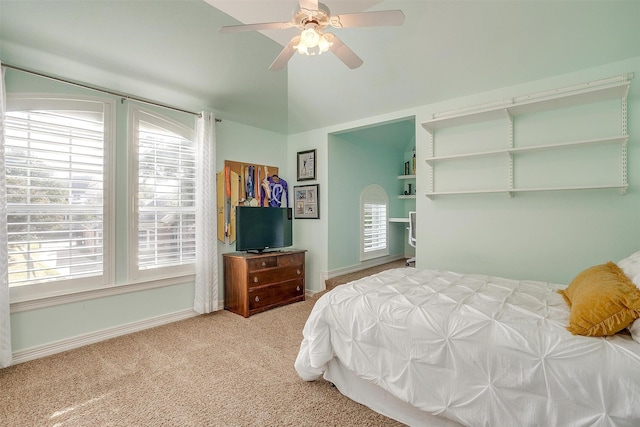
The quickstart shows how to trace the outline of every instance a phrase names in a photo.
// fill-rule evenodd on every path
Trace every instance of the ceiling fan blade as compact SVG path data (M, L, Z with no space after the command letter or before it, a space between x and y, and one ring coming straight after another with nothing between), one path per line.
M318 1L316 0L299 0L299 2L301 10L317 11L318 9Z
M330 25L336 28L361 27L374 26L395 26L402 25L405 19L404 13L400 10L389 10L385 11L377 11L346 14L337 15L330 17Z
M363 64L363 60L354 52L337 37L333 34L329 33L325 33L325 35L328 39L328 41L332 43L330 49L341 61L351 69L354 69L359 67Z
M237 25L219 27L219 32L224 33L231 33L251 31L265 30L286 29L290 28L294 26L294 24L290 22L274 22L272 23L243 24Z
M282 69L287 63L296 51L297 50L293 47L298 45L300 41L300 37L299 35L292 38L289 42L282 50L270 66L269 70L273 71L277 71Z

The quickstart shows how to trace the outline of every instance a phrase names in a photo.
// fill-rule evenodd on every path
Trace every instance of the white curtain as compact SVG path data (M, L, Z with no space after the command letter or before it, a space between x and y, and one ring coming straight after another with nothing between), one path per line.
M200 314L209 313L218 309L217 221L216 196L216 170L215 118L212 113L202 112L201 116L197 121L196 151L197 157L196 162L196 270L194 310Z
M5 68L2 68L0 62L0 368L9 366L12 362L9 291L8 278L8 260L7 237L6 194L5 161L5 122L6 101L4 79Z

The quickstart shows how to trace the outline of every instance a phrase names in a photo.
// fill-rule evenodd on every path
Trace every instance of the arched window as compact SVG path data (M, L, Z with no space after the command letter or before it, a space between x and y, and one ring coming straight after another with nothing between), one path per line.
M113 244L109 214L113 200L110 196L110 157L113 141L112 126L114 103L104 99L77 97L60 97L34 94L9 96L7 100L5 153L6 171L7 227L9 262L9 285L17 298L26 299L42 295L51 295L107 285L110 279L110 248Z
M361 194L360 199L361 214L360 219L361 235L361 261L388 255L388 229L387 224L388 200L388 196L383 187L373 184L366 187Z
M138 108L131 108L132 137L131 152L133 171L130 191L135 201L135 214L131 223L130 246L135 262L130 265L131 277L136 280L193 273L195 266L195 136L193 130L172 121L166 118Z

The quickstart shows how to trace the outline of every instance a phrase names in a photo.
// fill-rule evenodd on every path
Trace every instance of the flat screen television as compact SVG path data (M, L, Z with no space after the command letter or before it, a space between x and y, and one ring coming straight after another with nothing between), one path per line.
M287 247L292 245L292 208L262 207L256 207L236 206L236 251L243 251L262 252L266 250Z

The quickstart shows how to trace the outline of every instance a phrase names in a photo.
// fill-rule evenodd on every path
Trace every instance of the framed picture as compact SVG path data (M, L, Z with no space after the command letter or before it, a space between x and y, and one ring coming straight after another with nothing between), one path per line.
M314 148L313 150L303 151L297 153L297 181L312 180L316 180L316 151Z
M299 219L319 219L319 184L313 184L315 185L295 186L294 189L294 218Z

